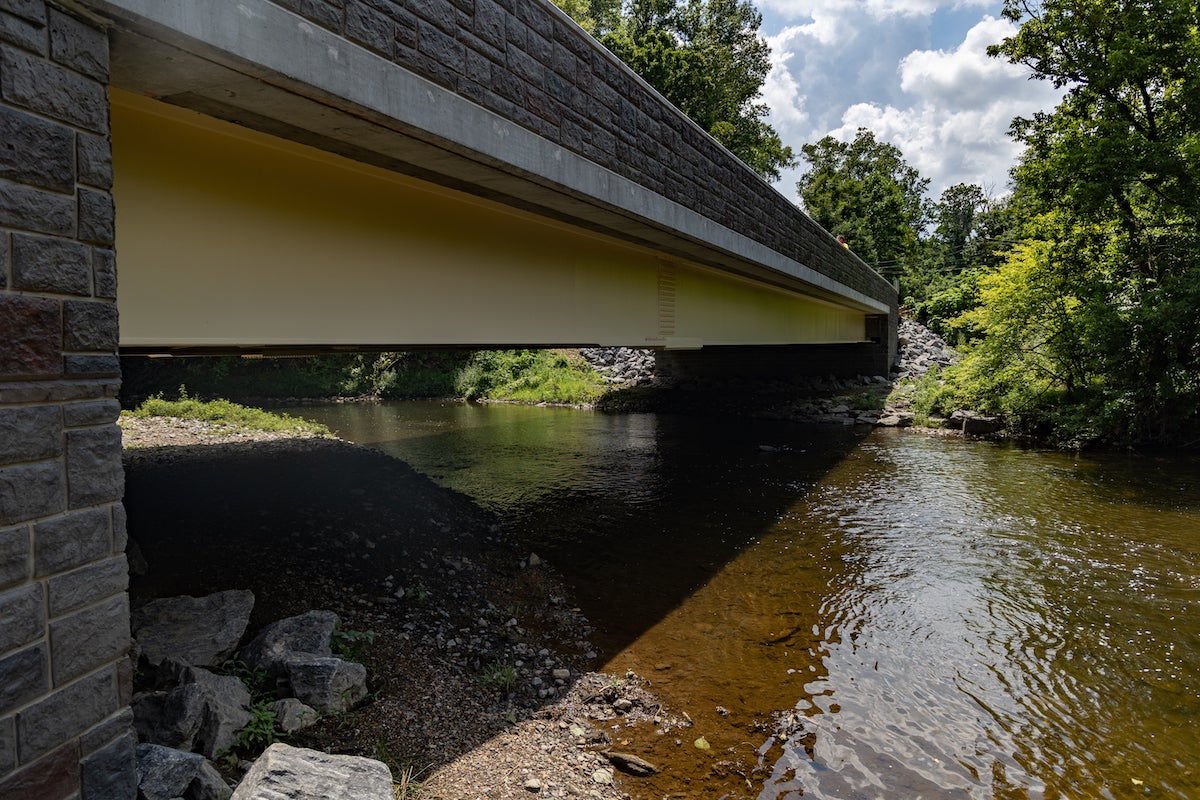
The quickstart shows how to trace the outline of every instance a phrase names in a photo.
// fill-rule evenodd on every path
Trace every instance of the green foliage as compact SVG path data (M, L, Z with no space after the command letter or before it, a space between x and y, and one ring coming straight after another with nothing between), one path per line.
M893 145L877 141L873 132L861 127L852 142L846 143L827 136L815 144L807 144L800 148L809 168L796 185L807 213L830 233L845 236L856 254L877 269L905 263L915 258L919 250L919 235L926 223L929 212L924 196L929 181L906 163L900 150Z
M529 350L515 350L493 351L475 351L470 361L459 373L456 382L456 393L469 400L482 399L501 399L535 403L545 402L575 404L590 404L597 401L605 389L603 381L586 363L569 357L561 351Z
M239 748L255 751L260 751L276 742L282 741L285 735L278 725L277 715L271 707L272 700L253 703L250 710L252 717L251 721L239 731L235 744Z
M166 400L160 395L149 398L132 411L122 413L135 417L143 418L157 416L191 419L220 423L239 429L268 431L305 432L320 435L329 435L329 429L323 425L283 414L278 414L237 404L223 399L204 401L189 396L185 387L180 386L177 400Z
M331 647L335 655L347 661L362 663L368 647L374 643L376 636L375 632L371 630L362 631L337 627L332 632Z
M1094 441L1167 443L1200 429L1200 195L1196 191L1200 176L1200 38L1194 1L1166 0L1116 4L1097 0L1048 0L1036 6L1014 1L1006 4L1006 16L1023 23L1017 34L991 49L1069 91L1056 111L1016 121L1012 131L1027 148L1013 176L1022 242L995 269L975 278L978 307L964 311L952 322L979 340L948 379L978 407L1009 414L1011 427L1077 446Z
M269 675L265 669L252 669L239 658L232 658L225 661L219 670L220 674L238 678L247 688L250 693L254 703L270 703L276 699L273 684Z
M765 121L769 110L760 100L762 87L770 68L769 45L757 34L763 18L748 0L631 0L617 22L598 36L602 43L677 107L765 179L778 179L780 169L796 163L791 149L783 145L775 130ZM559 4L570 13L574 3L564 0ZM591 10L575 18L591 19Z
M512 665L496 663L488 666L480 676L480 683L487 691L494 691L504 696L508 695L515 689L518 677L517 669Z

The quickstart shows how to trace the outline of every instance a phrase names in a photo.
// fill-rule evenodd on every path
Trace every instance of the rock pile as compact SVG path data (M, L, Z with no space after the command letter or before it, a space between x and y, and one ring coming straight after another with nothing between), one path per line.
M919 378L935 366L949 366L957 357L957 353L938 335L921 324L906 318L901 318L898 331L898 342L899 348L897 366L891 377L894 379Z
M636 385L646 385L652 383L655 377L655 358L652 350L623 347L580 348L580 355L600 374L610 383L623 386Z
M239 652L242 672L272 680L275 694L285 695L263 709L254 703L250 689L239 676L218 674L244 635L255 599L249 591L230 590L199 598L187 596L154 600L132 613L133 654L152 683L136 693L131 704L139 743L137 748L139 795L147 800L229 800L232 791L209 761L241 744L240 734L259 717L290 732L316 722L322 714L346 711L367 696L365 667L333 656L332 641L339 619L332 611L313 611L270 624ZM305 783L340 787L341 775L360 775L362 766L286 754L277 758L299 760ZM357 796L391 798L390 773L385 765L375 761L367 773L387 773L386 792ZM253 798L262 796L244 779L237 797ZM339 796L308 794L304 797Z

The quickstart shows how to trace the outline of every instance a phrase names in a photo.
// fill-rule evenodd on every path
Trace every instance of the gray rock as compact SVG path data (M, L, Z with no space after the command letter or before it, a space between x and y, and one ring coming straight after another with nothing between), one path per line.
M132 630L142 655L153 665L161 664L167 658L202 667L216 667L232 655L245 631L254 601L253 593L245 590L229 590L198 598L187 596L159 599L146 604L132 613Z
M310 726L320 719L321 713L296 698L285 698L274 702L270 708L275 712L278 727L287 733L291 733Z
M653 775L660 771L657 767L635 755L626 753L614 752L605 752L605 757L616 767L629 774L642 777Z
M298 655L328 657L332 655L331 644L332 633L339 621L337 615L330 611L311 611L303 614L278 621L267 626L241 651L241 659L252 669L263 669L273 676L283 676L287 674L287 662Z
M136 747L137 764L136 768L139 796L149 800L229 800L231 792L213 766L203 756L144 742Z
M357 756L332 755L276 743L271 745L253 765L233 794L233 800L351 800L394 800L391 772L386 765L378 761Z
M310 656L296 655L285 663L294 696L304 703L322 711L344 712L363 699L367 695L366 681L367 673L364 666L330 656Z
M180 686L169 691L140 694L133 699L134 724L140 739L154 744L197 752L211 759L218 752L228 749L236 742L238 732L253 719L250 712L251 696L243 683L237 677L216 675L201 668L183 667L180 672Z

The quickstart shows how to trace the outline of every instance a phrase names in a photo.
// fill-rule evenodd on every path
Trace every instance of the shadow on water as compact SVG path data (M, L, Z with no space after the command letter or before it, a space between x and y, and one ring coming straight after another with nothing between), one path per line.
M603 626L597 636L607 653L617 653L702 586L779 520L797 499L858 445L870 430L862 427L796 425L774 421L647 414L614 415L565 409L425 403L291 409L326 424L346 438L395 456L441 484L471 497L496 516L513 538L563 573L585 612Z

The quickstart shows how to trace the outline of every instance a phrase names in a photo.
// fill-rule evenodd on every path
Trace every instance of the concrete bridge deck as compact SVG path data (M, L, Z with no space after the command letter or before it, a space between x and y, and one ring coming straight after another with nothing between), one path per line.
M118 405L119 352L306 349L446 344L637 344L700 354L746 344L811 365L824 353L846 370L879 371L895 352L895 290L542 0L1 0L0 8L0 797L17 800L131 800L136 794L130 709L129 617Z

